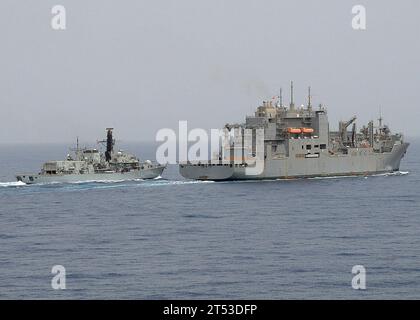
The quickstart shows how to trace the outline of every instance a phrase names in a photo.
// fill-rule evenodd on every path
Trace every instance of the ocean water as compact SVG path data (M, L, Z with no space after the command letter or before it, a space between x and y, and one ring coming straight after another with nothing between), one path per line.
M250 182L197 182L184 180L178 173L176 166L170 166L159 180L104 183L94 182L75 184L23 185L13 182L13 173L37 171L44 160L63 158L67 152L66 146L51 145L33 146L0 146L0 299L11 299L246 299L420 299L420 141L413 140L398 174L363 177ZM51 286L51 267L62 264L66 270L66 290L53 290ZM353 265L363 265L366 270L366 290L351 289ZM154 146L149 144L133 144L125 148L146 158L154 159Z

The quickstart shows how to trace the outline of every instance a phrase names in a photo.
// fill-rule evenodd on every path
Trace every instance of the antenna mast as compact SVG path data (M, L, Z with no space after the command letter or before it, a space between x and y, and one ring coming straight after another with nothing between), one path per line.
M294 90L293 85L293 81L291 81L291 99L290 106L290 110L294 110L294 95L293 88Z
M379 106L379 119L378 117L379 125L380 130L382 127L382 122L383 118L382 117L381 106Z
M311 88L309 85L308 90L308 109L310 112L312 108L311 101Z
M280 108L281 107L283 107L282 91L282 88L280 88L279 101Z

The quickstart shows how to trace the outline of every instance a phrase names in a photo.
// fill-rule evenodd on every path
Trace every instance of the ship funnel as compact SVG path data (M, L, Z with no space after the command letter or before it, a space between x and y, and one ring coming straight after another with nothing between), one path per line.
M112 153L113 151L114 141L112 132L113 128L106 128L107 132L107 134L106 147L105 158L108 163L111 159Z

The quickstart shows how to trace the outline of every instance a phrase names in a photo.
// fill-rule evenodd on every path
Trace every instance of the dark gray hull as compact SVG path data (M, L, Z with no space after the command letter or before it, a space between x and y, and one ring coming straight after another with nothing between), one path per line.
M179 169L182 176L189 179L221 181L226 180L253 180L276 179L285 179L334 176L368 175L398 171L400 166L400 163L408 147L409 143L395 144L390 152L378 153L374 152L370 149L357 148L349 150L349 154L345 154L332 155L326 150L319 155L319 158L294 158L284 157L276 159L266 159L264 163L264 169L262 173L257 175L250 175L246 173L246 169L243 165L229 164L222 165L220 164L181 164Z

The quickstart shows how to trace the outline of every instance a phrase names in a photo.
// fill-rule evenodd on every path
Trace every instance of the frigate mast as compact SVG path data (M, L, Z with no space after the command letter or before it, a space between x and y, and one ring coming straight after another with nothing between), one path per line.
M282 89L280 86L279 97L278 104L277 106L281 108L283 107L283 102L282 93Z
M378 120L379 124L379 129L383 128L382 127L382 123L383 119L382 116L381 107L379 107L379 116Z
M294 110L295 109L294 102L294 94L293 81L291 81L291 97L290 106L290 110Z

